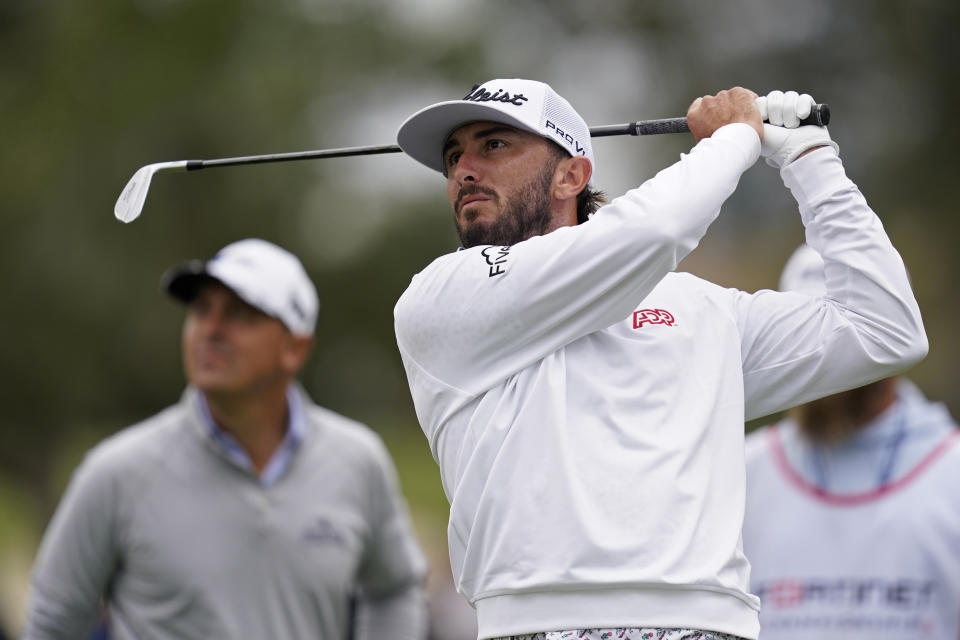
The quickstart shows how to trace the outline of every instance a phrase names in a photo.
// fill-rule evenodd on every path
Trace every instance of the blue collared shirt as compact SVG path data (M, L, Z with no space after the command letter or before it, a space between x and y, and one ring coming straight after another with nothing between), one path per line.
M269 487L279 480L290 466L296 451L302 443L306 432L302 402L292 385L287 391L288 422L285 436L258 477L263 487ZM220 446L227 457L235 464L257 475L250 456L235 437L220 427L213 418L203 394L199 393L199 403L208 431L214 442Z

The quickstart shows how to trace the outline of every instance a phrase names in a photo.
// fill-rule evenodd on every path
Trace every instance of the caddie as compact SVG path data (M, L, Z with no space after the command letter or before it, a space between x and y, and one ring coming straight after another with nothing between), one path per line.
M960 638L960 430L944 404L929 400L907 377L893 376L795 407L776 423L753 431L746 439L747 482L743 545L751 564L751 590L761 598L761 621L764 640L916 640L926 638ZM825 294L823 262L814 250L804 244L793 253L781 273L779 290Z

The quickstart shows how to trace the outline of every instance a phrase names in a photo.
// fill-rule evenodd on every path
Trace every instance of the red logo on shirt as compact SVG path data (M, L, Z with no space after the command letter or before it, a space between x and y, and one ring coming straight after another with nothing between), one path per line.
M633 313L633 329L640 329L645 323L654 324L661 324L669 326L673 326L675 322L674 316L668 311L661 309L645 309L636 311Z

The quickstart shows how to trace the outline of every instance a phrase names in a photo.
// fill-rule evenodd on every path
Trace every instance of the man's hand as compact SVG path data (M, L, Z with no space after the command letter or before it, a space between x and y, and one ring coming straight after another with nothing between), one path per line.
M757 94L747 89L737 87L722 91L714 96L704 96L693 101L687 112L687 122L696 142L711 136L714 131L727 124L741 122L748 124L754 128L762 139L764 135L763 123L757 103Z
M827 128L813 125L799 126L799 121L809 115L815 102L810 95L791 92L772 91L767 96L756 99L763 120L767 120L770 124L764 124L764 133L762 137L761 155L771 167L781 168L811 150L824 146L831 146L838 151L838 146L830 138Z

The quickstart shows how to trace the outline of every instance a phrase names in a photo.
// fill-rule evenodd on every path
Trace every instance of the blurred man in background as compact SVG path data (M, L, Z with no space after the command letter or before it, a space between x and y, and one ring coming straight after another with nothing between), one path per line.
M227 246L208 262L193 261L169 273L165 285L170 295L187 305L182 342L184 366L189 385L178 404L105 440L90 452L75 473L45 535L35 564L24 636L27 640L87 638L105 602L111 639L268 638L272 640L313 638L344 640L354 630L356 639L424 638L426 625L422 586L426 563L414 537L389 454L372 430L312 403L295 379L310 354L318 304L314 286L296 256L264 240L247 239Z
M478 612L479 637L530 640L629 638L687 639L757 638L759 600L748 592L749 567L740 545L744 498L744 418L758 417L908 368L927 353L924 327L901 260L863 196L849 180L825 127L797 125L812 109L811 97L774 91L763 99L740 87L693 100L686 117L696 145L680 160L608 204L599 206L589 128L573 107L546 84L524 79L495 79L473 88L464 98L430 105L408 118L397 134L403 151L443 176L463 250L439 257L414 277L395 307L396 335L414 402L451 504L448 536L454 581ZM806 231L835 274L830 301L766 291L753 294L721 287L674 268L699 242L729 196L762 153L796 198Z
M763 640L837 639L954 639L960 636L960 439L954 421L942 404L929 402L916 387L904 378L887 377L873 383L799 406L778 424L755 431L747 439L747 494L743 548L751 564L751 590L760 597ZM804 244L792 256L781 275L780 290L816 296L826 293L823 261L815 251Z

